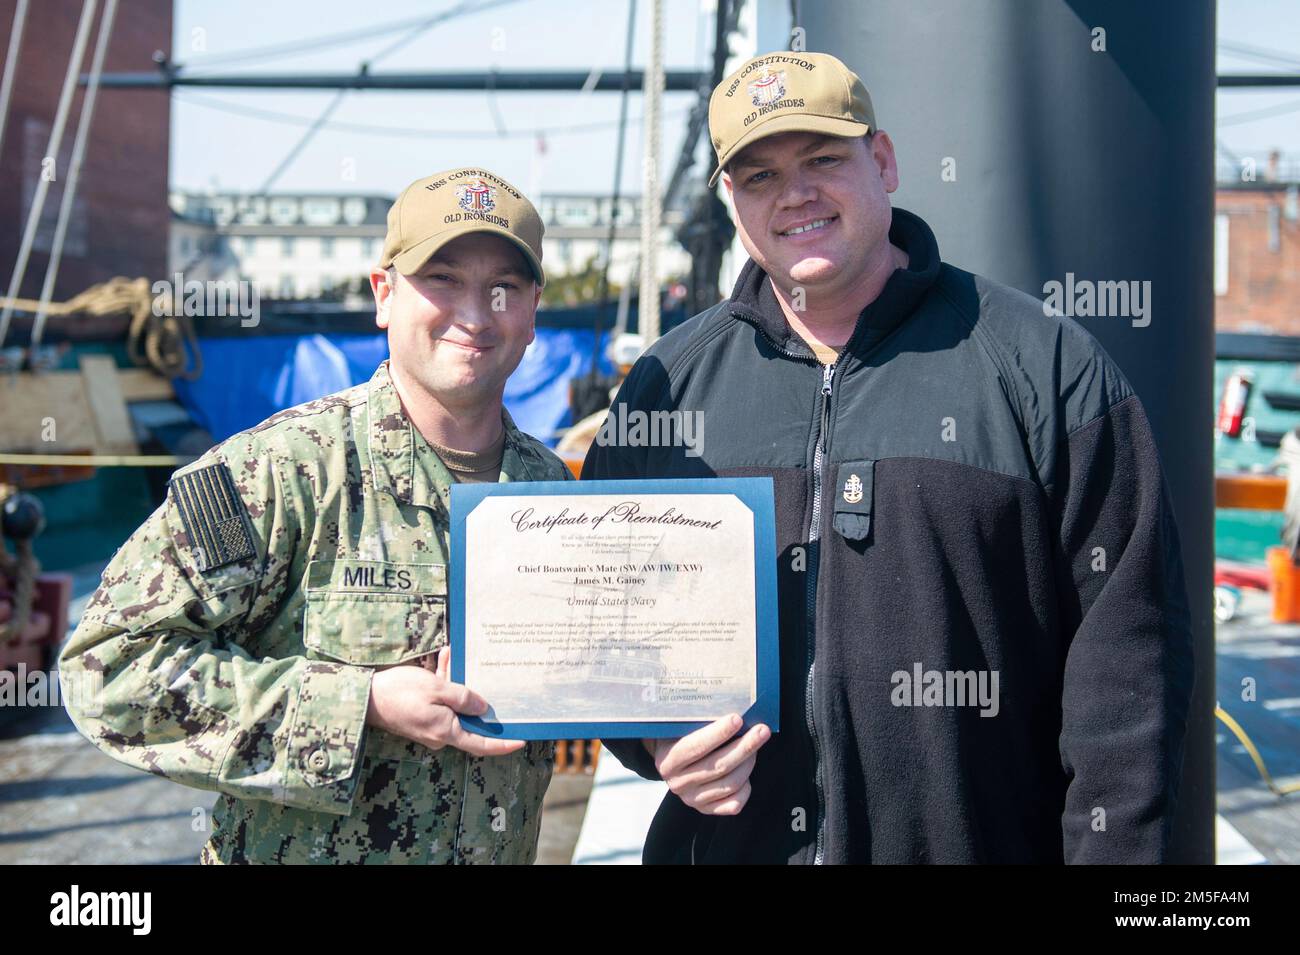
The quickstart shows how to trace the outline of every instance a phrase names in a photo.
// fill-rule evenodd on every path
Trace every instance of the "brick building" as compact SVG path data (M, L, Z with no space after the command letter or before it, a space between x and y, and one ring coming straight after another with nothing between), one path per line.
M1300 336L1300 204L1295 177L1287 176L1275 181L1220 183L1216 195L1215 250L1215 322L1217 331Z
M57 302L116 275L157 278L165 275L171 214L167 201L170 118L169 93L165 90L122 90L100 88L54 294ZM83 4L82 0L42 0L29 4L0 156L0 252L0 296L7 289L40 176ZM173 0L131 0L119 3L104 62L104 72L146 72L155 69L153 54L171 51ZM35 243L19 295L37 298L43 282L84 94L80 88L73 100ZM16 0L0 0L0 58L5 54L13 28ZM100 3L80 71L88 73L103 11Z

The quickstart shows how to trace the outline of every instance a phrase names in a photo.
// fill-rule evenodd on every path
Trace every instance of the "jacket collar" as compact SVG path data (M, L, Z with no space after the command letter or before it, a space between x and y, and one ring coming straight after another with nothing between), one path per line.
M440 509L449 514L449 488L455 482L445 465L406 415L389 372L389 361L385 360L379 365L370 381L367 404L369 455L372 478L375 488L390 493L401 503ZM500 481L538 480L525 463L527 456L520 453L522 435L503 405L502 412L505 435Z
M894 208L889 235L890 242L905 251L909 257L908 268L894 271L875 300L863 310L848 344L848 351L861 358L914 312L925 294L937 279L941 263L934 234L923 220L906 210ZM804 340L790 328L766 274L751 258L742 269L730 298L731 313L757 326L764 335L784 351L816 361L816 357Z
M555 479L541 469L541 463L537 455L524 441L524 433L520 431L503 404L502 411L505 428L505 441L499 482L518 481L537 481Z

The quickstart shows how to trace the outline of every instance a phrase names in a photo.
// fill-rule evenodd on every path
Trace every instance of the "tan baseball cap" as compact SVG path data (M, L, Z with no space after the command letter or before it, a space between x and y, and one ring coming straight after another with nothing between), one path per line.
M743 149L761 138L785 132L809 132L845 137L863 136L877 127L869 94L859 77L834 56L822 53L781 52L755 57L724 79L712 93L709 109L709 129L719 165L707 183L714 188L724 167Z
M407 186L394 202L387 215L387 230L380 267L395 266L399 272L408 275L417 272L443 246L455 239L472 232L485 232L499 235L513 243L523 252L534 272L539 285L545 281L541 263L544 226L536 209L522 193L505 180L486 170L471 167L450 170L419 179Z

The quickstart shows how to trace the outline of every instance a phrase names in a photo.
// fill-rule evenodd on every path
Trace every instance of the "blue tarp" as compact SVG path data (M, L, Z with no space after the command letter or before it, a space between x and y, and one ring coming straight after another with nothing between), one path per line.
M252 337L215 337L200 339L205 371L197 382L174 381L177 398L217 442L254 425L278 411L369 380L378 364L389 355L385 333L371 334L272 335ZM590 370L594 329L537 327L536 337L506 387L504 401L517 426L553 446L557 438L555 431L571 424L568 397L569 380ZM606 374L612 370L603 352L607 333L602 335L600 370Z

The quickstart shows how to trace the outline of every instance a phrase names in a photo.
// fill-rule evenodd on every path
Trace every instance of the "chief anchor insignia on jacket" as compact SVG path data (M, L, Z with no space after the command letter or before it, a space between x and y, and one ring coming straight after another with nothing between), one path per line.
M454 712L482 712L482 699L446 678L447 590L450 485L455 480L537 481L572 478L564 464L540 443L518 430L500 403L503 385L531 340L541 274L541 222L531 204L509 184L483 169L458 169L416 181L393 204L383 259L372 275L379 325L387 329L391 355L365 384L289 409L223 442L173 477L166 501L117 552L60 659L62 673L96 670L104 677L101 698L70 712L81 733L122 762L196 788L220 792L203 861L303 863L532 862L536 851L541 804L550 777L553 743L510 743L473 736L460 728Z
M676 741L609 740L605 746L638 773L670 784L644 845L647 862L1161 862L1167 853L1192 681L1191 637L1177 532L1153 436L1134 390L1092 337L1073 320L1046 316L1038 300L941 262L934 234L919 217L889 205L899 180L893 150L858 76L825 54L785 53L752 59L714 89L709 128L749 260L728 299L666 334L633 366L611 413L701 411L709 441L697 457L675 447L592 446L583 478L771 476L775 489L779 561L782 733L725 719ZM979 692L964 701L899 694L897 675L919 672L998 678L996 707Z

